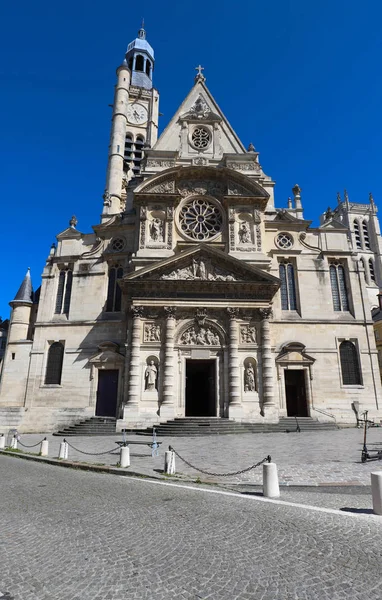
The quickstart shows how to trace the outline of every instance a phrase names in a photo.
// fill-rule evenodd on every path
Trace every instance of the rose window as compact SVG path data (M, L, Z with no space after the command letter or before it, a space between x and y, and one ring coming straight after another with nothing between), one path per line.
M202 241L210 239L217 235L221 231L222 223L222 215L220 210L216 204L209 200L204 198L197 198L186 202L182 207L179 214L179 222L182 232L194 240Z
M206 149L209 145L211 140L211 136L210 132L207 128L203 127L195 127L192 133L191 140L194 147L201 150Z
M292 247L293 245L293 239L291 235L287 233L279 233L276 239L276 243L279 248L284 249L288 249Z

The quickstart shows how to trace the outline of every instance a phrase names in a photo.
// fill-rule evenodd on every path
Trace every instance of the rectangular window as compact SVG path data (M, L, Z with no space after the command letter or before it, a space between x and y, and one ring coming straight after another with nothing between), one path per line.
M297 311L297 300L294 267L291 263L287 262L279 264L279 275L281 282L280 292L281 294L281 304L282 310L290 310Z
M346 281L345 271L344 266L338 263L332 263L329 268L333 305L334 311L349 311L349 301L347 288Z

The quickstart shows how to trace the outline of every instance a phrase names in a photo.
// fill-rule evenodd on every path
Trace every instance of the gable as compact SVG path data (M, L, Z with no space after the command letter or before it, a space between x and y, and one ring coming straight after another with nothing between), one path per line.
M153 266L147 267L125 276L123 281L147 281L168 282L172 281L218 283L247 283L269 285L277 290L279 286L279 279L255 267L249 265L214 248L201 244L195 248L159 262Z
M237 135L224 115L203 81L199 78L157 141L153 148L154 151L180 151L181 154L187 153L189 147L188 143L184 143L184 133L188 126L192 126L198 124L202 124L211 130L211 135L215 134L214 128L215 124L219 128L218 142L220 156L224 153L233 154L245 154L245 149ZM216 156L217 151L216 144L213 144L213 154ZM197 156L198 152L194 151Z

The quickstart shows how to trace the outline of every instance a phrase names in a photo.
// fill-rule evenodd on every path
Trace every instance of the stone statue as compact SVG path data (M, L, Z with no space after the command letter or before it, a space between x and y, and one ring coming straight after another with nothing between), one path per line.
M155 390L158 371L156 366L154 360L150 360L150 361L146 368L145 373L145 390L150 391Z
M244 220L240 225L238 233L239 237L239 242L242 243L250 243L251 241L250 229L248 223Z
M255 375L254 368L251 362L245 367L244 382L244 391L248 392L249 391L255 391Z
M158 218L154 218L150 226L150 236L153 241L159 242L163 241L163 226L161 220Z

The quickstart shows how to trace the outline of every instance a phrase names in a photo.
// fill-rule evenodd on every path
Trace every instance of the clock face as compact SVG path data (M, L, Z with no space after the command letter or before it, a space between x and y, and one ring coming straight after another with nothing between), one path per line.
M127 117L129 122L133 124L142 124L147 122L148 115L147 110L143 105L137 103L133 103L128 105L127 110Z

